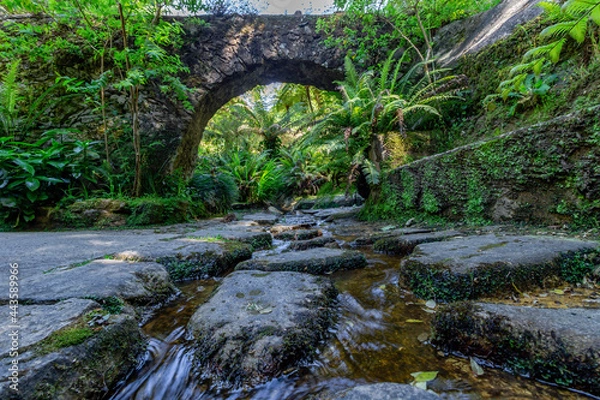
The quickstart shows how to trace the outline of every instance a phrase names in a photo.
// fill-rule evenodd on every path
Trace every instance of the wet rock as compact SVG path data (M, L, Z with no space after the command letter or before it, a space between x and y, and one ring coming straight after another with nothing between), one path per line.
M296 229L294 230L290 230L279 233L273 235L273 238L277 240L290 241L307 240L315 238L321 236L322 232L318 229Z
M362 208L363 207L344 207L328 209L324 209L312 214L316 217L324 220L327 222L331 222L340 219L355 218Z
M116 260L96 260L80 266L76 266L69 269L53 270L45 274L36 275L27 280L27 284L20 287L19 296L20 301L35 304L57 302L61 300L72 298L84 298L105 299L113 297L117 297L135 305L142 306L157 304L175 293L175 289L164 266L152 262L133 263ZM8 303L8 293L1 295L0 302Z
M557 276L572 281L582 278L586 272L591 273L591 264L579 256L598 247L597 242L537 236L519 236L488 234L463 238L455 238L440 242L422 244L416 247L413 254L401 263L401 272L405 280L417 296L424 298L445 301L452 301L477 298L503 292L510 292L538 286L548 277Z
M241 219L248 221L253 221L261 225L271 225L276 224L280 217L280 214L258 213L245 215Z
M313 222L310 223L306 222L308 223L294 224L278 225L272 226L269 230L272 235L274 235L285 232L294 230L309 229L313 227L317 223Z
M313 274L328 274L340 270L347 270L361 268L365 267L367 263L365 256L361 253L357 251L334 249L317 248L303 251L296 251L264 256L251 259L238 264L236 270L290 271L306 272Z
M333 246L329 248L339 248L336 241L333 237L321 237L323 236L312 239L306 240L300 240L294 241L289 245L288 249L294 251L301 251L316 248L329 246Z
M19 347L22 352L51 335L53 333L69 325L90 311L101 307L97 302L87 299L69 299L52 305L21 305L18 309L18 330L23 333L19 338ZM7 323L0 326L0 358L8 357L12 339L9 335L13 329Z
M600 395L600 310L575 308L571 309L546 309L497 304L475 303L457 303L440 309L433 322L433 343L445 351L455 352L486 358L500 367L509 369L519 374Z
M389 254L400 255L407 255L413 252L414 248L419 244L435 242L441 241L450 238L455 237L460 235L460 233L455 231L442 231L440 232L416 233L403 234L399 236L391 236L386 238L382 238L374 242L373 246L373 250Z
M64 344L66 348L56 344L51 347L44 345L45 341L29 342L30 346L19 350L19 379L18 392L11 390L5 385L0 386L0 398L25 400L32 399L60 399L71 400L104 398L110 386L114 385L136 366L137 358L144 350L144 339L135 319L126 315L111 316L102 326L94 327L93 333L78 344ZM56 328L62 325L61 317L56 317L56 325L51 320L44 322L53 335L58 335L62 333ZM0 358L0 369L9 370L13 359L8 357ZM55 305L34 307L48 307L48 311L56 314L57 310L50 307L63 307L67 302ZM34 327L35 323L26 322L29 317L40 319L31 315L22 317L29 327ZM88 305L78 302L82 314L86 312ZM20 337L27 341L28 332ZM74 302L70 307L76 307Z
M176 281L217 276L221 275L230 270L238 263L251 257L252 249L249 245L234 241L230 241L208 236L197 237L191 236L187 238L182 238L164 242L159 242L135 251L127 251L115 254L114 258L122 260L139 261L155 261L165 266L171 278Z
M195 238L199 239L203 238L220 239L242 242L251 245L254 250L263 250L271 247L272 243L272 236L262 228L244 225L247 221L239 221L225 226L201 229L187 234L187 238Z
M335 400L431 400L440 399L439 395L406 384L390 383L377 383L358 386L351 389L345 390L330 397L326 397L326 399Z
M403 228L399 229L393 229L385 232L381 231L374 232L370 232L359 237L354 240L350 245L356 247L368 246L372 245L379 240L397 236L410 235L424 233L428 233L432 232L432 228Z
M295 272L236 271L224 279L221 285L207 303L200 306L187 325L195 344L195 368L216 385L239 387L259 384L311 357L319 344L326 337L327 329L331 326L336 292L330 281L324 278Z

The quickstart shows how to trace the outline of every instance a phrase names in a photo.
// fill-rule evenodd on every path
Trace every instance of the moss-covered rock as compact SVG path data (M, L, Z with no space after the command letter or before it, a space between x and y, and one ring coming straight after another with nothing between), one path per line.
M332 237L325 237L321 236L313 239L305 240L300 240L294 241L289 245L288 249L294 251L301 251L316 248L333 246L337 245L336 240Z
M597 242L533 236L517 236L489 234L464 238L456 238L441 242L417 245L414 254L401 263L401 273L406 283L418 297L443 301L452 301L470 299L539 286L550 277L560 277L574 280L592 272L595 260L586 258L585 254L596 254Z
M392 236L379 239L373 243L373 250L389 254L400 255L407 255L413 252L414 248L419 244L436 242L460 235L460 233L455 231L442 231L440 232L435 232L411 234L405 234L398 236Z
M365 256L361 252L336 249L330 249L316 248L303 251L296 251L258 257L242 262L236 268L236 270L290 271L305 272L312 274L328 274L340 270L348 270L366 267L367 263Z
M273 238L277 240L290 241L307 240L315 238L321 236L322 232L318 229L297 229L291 230L281 232L273 235Z
M436 315L433 322L433 343L445 351L486 358L492 363L522 375L585 391L595 395L600 395L600 310L590 309L545 309L507 305L474 303L454 303L441 309Z
M19 377L18 392L11 390L3 384L0 388L0 398L24 400L49 400L60 399L71 400L104 398L109 387L115 384L121 379L136 365L138 357L144 349L144 339L136 320L126 314L110 317L100 325L90 326L86 323L56 331L41 342L28 348L22 348L19 357ZM8 368L13 359L7 357L0 361L3 368Z
M327 332L334 319L334 304L337 292L331 282L325 278L294 272L237 271L224 278L222 284L208 302L200 306L189 322L188 328L194 338L195 369L212 380L212 384L230 387L242 387L261 383L312 357L320 342L327 337Z

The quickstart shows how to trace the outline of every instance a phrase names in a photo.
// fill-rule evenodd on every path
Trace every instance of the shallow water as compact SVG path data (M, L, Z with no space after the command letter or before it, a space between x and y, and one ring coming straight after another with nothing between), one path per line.
M588 397L545 384L514 376L499 370L485 368L485 374L477 378L473 373L468 360L441 354L428 343L431 319L435 310L399 287L397 267L402 259L364 251L370 264L366 269L340 272L331 276L340 293L339 297L340 317L332 332L332 339L322 347L312 363L251 390L226 391L215 388L209 389L205 382L191 373L191 353L185 330L186 323L199 305L206 301L218 284L218 280L195 281L181 285L182 295L142 328L151 339L144 359L136 371L115 389L111 399L244 399L261 400L304 399L325 391L334 392L363 383L382 382L411 383L411 373L421 371L439 371L438 377L427 386L437 393L452 399L580 399Z

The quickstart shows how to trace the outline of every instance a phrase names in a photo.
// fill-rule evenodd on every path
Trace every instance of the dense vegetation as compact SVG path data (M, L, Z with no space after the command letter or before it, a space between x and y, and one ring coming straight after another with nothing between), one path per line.
M0 31L0 128L3 134L0 143L0 221L15 226L34 220L43 206L68 209L56 214L68 222L73 218L70 206L83 200L98 205L94 198L122 199L131 224L156 223L226 213L235 201L285 206L298 196L357 192L379 203L378 210L389 208L383 176L391 169L425 155L443 151L480 138L481 132L500 133L517 125L547 119L555 114L598 103L593 90L584 93L586 85L597 85L599 2L569 0L562 6L545 2L546 16L514 34L515 46L524 51L501 54L488 50L487 56L497 57L493 69L477 60L466 60L452 71L436 67L434 34L443 25L491 8L500 0L477 1L395 0L376 2L369 0L338 0L335 5L344 12L319 22L319 29L330 37L329 44L346 50L345 79L339 83L339 92L324 92L308 86L284 84L261 87L229 102L211 120L199 150L199 164L190 179L164 166L147 167L153 155L165 145L146 137L140 127L139 107L144 90L159 90L189 109L191 90L179 80L187 68L171 50L181 45L182 24L162 17L166 9L204 10L219 15L235 12L256 12L247 4L237 7L225 0L200 1L23 1L3 1L3 10L9 14L36 12L45 18L5 20ZM86 66L87 77L76 79L62 72L51 86L20 80L43 64L55 66L76 62ZM69 117L75 103L85 103L89 124L71 125ZM147 215L145 210L168 215L167 219ZM345 36L328 35L341 26ZM119 107L109 106L109 99L118 99Z

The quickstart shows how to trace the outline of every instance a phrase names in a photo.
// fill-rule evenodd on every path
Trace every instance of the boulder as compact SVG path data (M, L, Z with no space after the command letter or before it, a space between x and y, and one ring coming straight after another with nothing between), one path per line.
M510 292L538 286L549 277L556 276L571 281L582 279L585 274L592 272L594 261L586 259L585 254L594 251L598 246L597 242L552 237L488 234L484 235L450 239L445 241L418 245L411 256L404 260L401 265L401 273L406 282L416 295L422 298L444 301L452 301L477 298L503 292Z
M174 287L164 266L156 263L146 262L128 262L116 260L106 260L102 259L89 262L79 266L73 266L67 269L56 269L44 274L36 275L27 280L27 284L20 287L19 298L21 302L39 304L57 302L61 300L72 298L91 298L99 300L116 297L138 306L147 306L160 303L176 292ZM8 303L8 291L0 296L0 302Z
M401 255L403 256L412 253L415 247L420 244L427 243L436 242L455 237L460 235L460 233L455 231L442 231L438 232L416 233L406 233L399 235L394 235L384 238L379 239L373 243L373 251L383 252L387 254ZM415 229L416 232L420 231Z
M276 223L280 218L280 214L262 213L256 213L252 214L245 215L241 218L246 221L253 221L260 225L272 225Z
M305 240L299 240L291 242L288 249L294 251L301 251L310 249L315 248L325 247L336 248L337 244L336 240L332 237L325 237L321 236L313 239Z
M235 270L289 271L306 272L312 274L328 274L340 270L348 270L366 267L367 263L365 256L361 253L357 251L353 251L337 249L316 248L311 250L287 252L254 258L240 263Z
M320 210L312 215L316 217L324 220L327 222L331 222L339 219L343 219L352 218L356 217L362 208L362 206L359 207L354 206L350 207L345 207L326 209Z
M420 234L433 232L431 228L401 228L399 229L393 229L386 231L369 232L365 234L364 232L351 243L351 246L357 247L368 246L372 245L376 242L382 239L407 235Z
M497 304L460 302L447 306L438 311L433 322L433 343L445 351L460 353L464 355L482 357L502 368L537 379L588 392L596 396L600 395L600 309L547 309Z
M84 315L89 308L90 300L74 300L69 306L66 301L55 305L37 306L20 320L36 333L36 340L28 339L29 331L22 331L21 339L26 341L28 348L20 348L18 362L19 370L18 393L5 385L0 385L0 398L25 400L34 399L57 399L72 400L105 398L109 387L113 386L135 367L137 359L144 349L144 341L142 333L135 319L127 315L111 315L99 325L94 325L85 336L77 336L77 332L85 332L86 322ZM58 322L44 321L41 313L46 311L52 314L59 314L62 310L72 313L77 306L80 312L79 325L63 327L64 318L59 316L53 318ZM14 358L3 356L0 360L0 367L6 371L13 365ZM38 322L47 328L47 332L40 334L41 329L34 328Z
M297 229L291 230L281 232L273 235L273 238L277 240L289 241L306 240L312 239L321 236L322 232L318 229Z
M176 281L188 279L204 278L221 275L230 270L239 262L250 258L252 254L252 248L248 245L237 241L225 240L220 237L198 236L191 236L187 238L180 238L156 243L134 251L126 251L115 254L114 258L121 260L146 261L151 261L159 263L165 266L171 278Z
M223 279L221 285L207 303L200 306L188 323L188 329L194 341L195 367L205 377L211 379L213 384L228 387L241 387L258 384L278 375L287 369L312 356L318 346L325 338L334 316L333 305L335 301L336 292L331 282L325 278L294 272L236 271Z
M206 228L194 231L186 235L187 238L195 238L199 239L204 238L211 238L212 241L216 238L231 241L238 241L252 246L253 250L261 250L270 248L272 244L272 236L262 228L254 226L244 225L249 221L239 221L241 222L232 223L225 226L219 226L211 228Z

